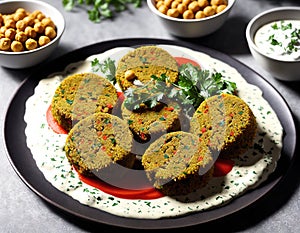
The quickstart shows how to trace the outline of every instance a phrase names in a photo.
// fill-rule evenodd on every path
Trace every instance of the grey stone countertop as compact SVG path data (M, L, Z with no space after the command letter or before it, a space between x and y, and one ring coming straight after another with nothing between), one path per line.
M299 127L300 115L300 87L299 83L284 82L277 80L255 63L248 49L245 36L246 26L250 19L260 12L274 7L291 5L300 6L300 2L296 0L283 0L279 1L273 0L237 0L228 20L220 30L213 34L202 38L192 39L185 39L175 38L162 28L159 21L148 9L145 0L141 8L133 8L118 14L113 20L106 20L98 24L91 23L88 18L85 10L78 8L71 12L64 11L61 0L45 0L62 12L66 20L66 29L59 46L50 59L54 59L76 49L99 42L127 38L145 38L168 39L180 41L186 41L211 48L231 56L257 72L273 85L283 97L293 113L296 126ZM25 185L11 166L6 153L4 139L4 124L6 111L12 98L23 80L33 72L35 68L16 70L0 67L0 182L0 232L6 233L31 232L66 232L106 232L114 230L124 231L128 228L119 228L86 221L68 214L56 208L38 196ZM189 227L180 230L194 232L205 232L217 230L224 232L281 232L300 232L299 216L300 210L300 190L299 186L300 174L300 160L298 154L300 152L296 149L294 164L288 170L284 179L267 195L259 199L258 204L249 206L242 210L220 219L203 224ZM132 228L131 232L136 232Z

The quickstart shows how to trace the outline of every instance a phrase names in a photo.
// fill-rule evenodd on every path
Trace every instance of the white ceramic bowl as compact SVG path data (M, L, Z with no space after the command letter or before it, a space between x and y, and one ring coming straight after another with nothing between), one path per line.
M160 20L162 24L170 34L180 37L185 38L193 38L202 37L210 34L214 32L220 28L225 22L236 0L228 0L228 6L221 12L212 16L200 19L181 19L168 16L162 13L156 9L155 5L155 0L147 0L147 4L149 8Z
M56 48L63 33L65 28L65 21L63 16L57 9L50 5L42 1L30 0L8 0L4 1L0 1L0 14L9 14L15 12L15 10L19 8L23 8L28 11L32 12L36 10L40 10L46 17L50 17L56 26L57 28L57 34L55 38L51 42L46 45L30 51L16 52L12 52L0 51L0 65L4 67L16 69L25 68L31 67L46 60Z
M300 81L300 59L296 60L287 60L280 57L271 55L266 52L262 49L258 47L254 39L257 31L260 28L265 24L280 20L300 20L300 7L289 6L291 7L279 7L268 10L261 13L254 17L248 24L246 30L246 37L250 51L257 63L259 65L267 71L274 77L277 79L285 81Z

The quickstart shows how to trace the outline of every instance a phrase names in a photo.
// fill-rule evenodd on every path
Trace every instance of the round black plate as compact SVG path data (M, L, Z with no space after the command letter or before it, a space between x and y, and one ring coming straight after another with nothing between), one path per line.
M99 223L122 227L140 229L165 229L196 225L209 222L218 219L236 212L252 204L265 195L283 179L292 163L296 145L296 133L295 124L290 110L282 96L261 76L246 66L229 56L214 50L201 46L197 46L184 42L179 42L167 40L135 38L137 39L125 39L103 42L78 49L63 56L43 66L27 78L22 84L15 94L8 108L4 126L4 133L8 157L11 164L16 172L28 187L43 199L51 204L68 213L84 219ZM283 149L281 158L284 162L279 161L276 171L269 177L267 181L251 192L248 192L227 204L221 207L189 215L173 218L153 220L143 219L134 219L115 216L97 209L92 208L82 204L56 189L46 180L38 168L26 144L26 140L24 130L26 125L23 119L25 111L25 103L28 97L32 95L35 88L41 78L44 78L53 73L63 71L68 64L80 61L85 59L89 56L94 54L101 53L114 47L147 45L148 44L171 44L186 47L198 51L203 52L228 64L238 70L248 82L260 87L264 94L264 98L268 101L277 114L280 121L284 129L284 134Z

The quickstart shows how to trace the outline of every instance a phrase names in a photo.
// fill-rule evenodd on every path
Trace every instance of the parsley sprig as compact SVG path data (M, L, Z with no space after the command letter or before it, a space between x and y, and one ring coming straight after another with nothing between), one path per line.
M76 7L78 6L83 7L85 7L88 13L89 20L95 23L98 23L105 19L110 18L114 16L119 12L127 10L129 4L133 5L136 9L142 5L142 0L62 0L62 3L65 10L70 11Z
M105 76L112 84L116 84L116 80L115 76L116 70L115 61L110 58L108 58L101 63L96 57L91 63L92 71L96 73L97 72L100 70Z
M143 104L150 108L155 107L158 103L163 102L167 99L172 99L182 104L184 111L189 115L207 98L214 95L222 93L228 93L233 94L236 90L236 83L228 81L218 72L212 73L208 70L202 70L199 68L188 63L189 64L184 64L179 67L179 81L176 83L171 83L168 76L163 74L159 77L152 75L152 80L145 84L138 87L130 88L124 92L126 98L124 102L125 107L132 110L136 110L140 108L142 103Z

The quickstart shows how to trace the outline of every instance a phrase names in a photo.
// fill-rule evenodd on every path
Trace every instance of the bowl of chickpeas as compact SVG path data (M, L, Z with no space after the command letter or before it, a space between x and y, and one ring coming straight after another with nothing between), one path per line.
M171 34L178 37L189 38L193 38L202 37L211 34L220 28L225 22L233 6L234 6L235 0L147 0L147 4L149 8L160 20L162 24L167 30Z
M18 69L26 68L34 66L46 60L58 46L61 37L65 29L65 20L62 14L54 7L42 1L28 0L6 0L0 2L0 65L7 68Z

